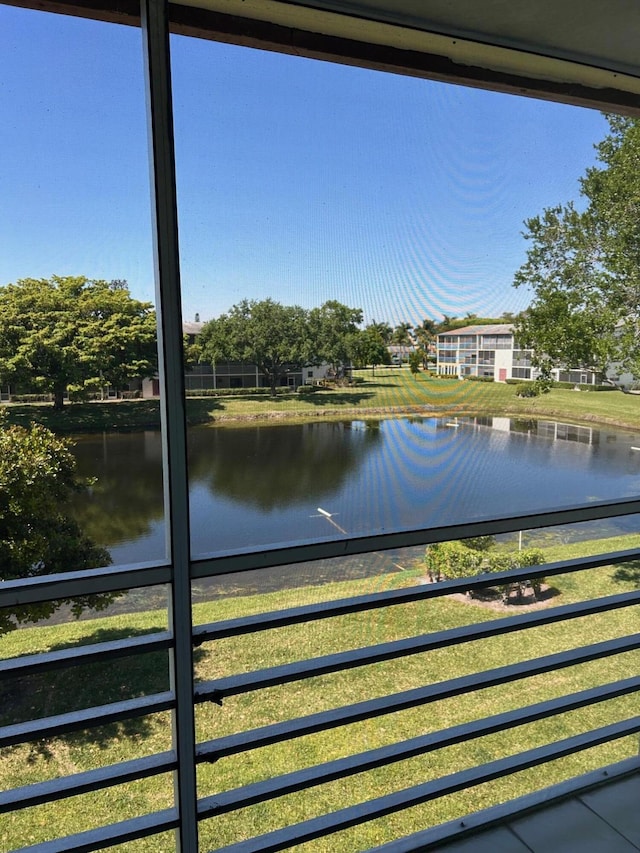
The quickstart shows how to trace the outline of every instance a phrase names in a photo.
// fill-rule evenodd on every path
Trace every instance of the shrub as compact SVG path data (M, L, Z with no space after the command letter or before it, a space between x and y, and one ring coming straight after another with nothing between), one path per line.
M476 576L482 572L481 565L484 558L483 554L468 547L457 541L438 543L428 546L425 553L425 564L428 577L433 583L443 579L451 579Z
M544 553L539 549L525 549L514 552L491 551L493 544L493 537L477 537L469 540L440 543L428 546L425 553L425 566L428 578L432 582L448 579L473 577L486 573L504 572L527 566L539 565L544 562ZM526 586L531 586L536 597L539 593L545 578L534 578L496 586L506 602L513 591L517 592L518 599L522 599Z
M51 402L52 396L47 393L35 394L11 394L11 401L17 403L30 403Z
M541 390L539 386L534 382L529 382L527 383L521 383L516 386L515 393L518 398L531 398L540 396Z
M494 377L490 376L481 376L469 375L464 378L470 381L483 382L495 382Z
M470 537L463 540L462 544L475 551L482 552L490 550L495 544L495 537L492 535L486 535L482 536Z

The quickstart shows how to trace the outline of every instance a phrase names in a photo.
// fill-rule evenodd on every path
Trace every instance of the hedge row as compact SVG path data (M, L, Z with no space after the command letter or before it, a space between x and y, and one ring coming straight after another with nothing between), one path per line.
M29 394L11 394L9 400L13 403L46 403L53 402L54 396L49 393L33 393ZM78 394L70 393L66 399L73 401L104 401L115 398L109 397L104 397L99 393ZM125 400L136 399L140 399L142 395L140 390L134 391L121 391L118 398Z
M269 387L248 387L244 388L230 388L186 389L185 394L188 397L220 397L257 396L269 396L271 392ZM289 388L280 388L276 389L276 394L290 393Z
M245 388L228 388L206 389L186 389L185 394L188 397L233 397L256 396L271 396L271 389L267 387L247 387ZM276 396L289 395L296 392L301 395L312 394L322 389L314 385L301 385L296 390L286 387L280 387L276 388Z
M614 391L619 390L616 386L608 384L595 384L595 385L584 383L584 384L569 382L560 382L555 380L551 382L551 387L560 389L573 390L576 386L582 390L597 391ZM525 380L517 378L509 378L505 380L505 384L516 385L522 385L533 384L534 380Z
M577 387L581 390L596 391L613 391L620 390L616 387L609 384L595 384L564 382L553 381L552 387L561 389L572 390Z

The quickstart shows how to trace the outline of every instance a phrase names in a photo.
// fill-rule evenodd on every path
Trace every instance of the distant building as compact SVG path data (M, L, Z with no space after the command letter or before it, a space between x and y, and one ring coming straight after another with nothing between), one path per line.
M388 345L387 349L390 355L391 364L399 365L408 360L409 356L417 348L413 345Z
M210 391L215 389L268 387L268 383L255 364L246 362L221 361L214 364L205 362L198 363L185 370L185 390L192 393L200 391ZM328 364L318 366L307 366L291 365L280 378L280 387L295 389L304 384L313 384L331 376ZM196 313L195 321L183 323L183 331L189 345L194 344L205 325ZM142 381L142 393L144 397L158 396L159 390L159 381L155 378Z
M513 332L514 328L513 324L491 324L488 325L469 326L438 334L437 339L437 373L441 375L456 376L463 378L471 376L490 377L497 381L505 381L512 378L533 379L537 374L531 362L532 350L516 349Z
M533 350L518 347L515 340L513 324L487 324L460 328L437 335L437 374L467 378L471 376L489 377L498 382L504 382L509 379L532 380L538 378L540 371L532 364ZM553 368L552 375L555 380L577 384L596 384L602 381L602 376L593 370L560 368Z

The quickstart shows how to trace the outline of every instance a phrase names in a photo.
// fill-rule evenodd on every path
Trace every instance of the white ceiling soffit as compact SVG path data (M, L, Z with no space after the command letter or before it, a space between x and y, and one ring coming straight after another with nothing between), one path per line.
M213 13L214 18L228 16L246 21L260 22L273 28L271 38L268 29L254 40L269 42L268 46L311 55L331 54L332 38L363 45L362 64L366 64L367 49L373 58L369 64L394 70L393 65L406 55L405 74L413 69L422 76L483 85L482 73L471 74L463 69L488 72L483 81L491 87L582 103L605 104L624 112L640 114L640 2L636 0L184 0L170 7L177 12L178 31L206 34L207 25L194 19L195 26L180 26L189 23L189 10ZM419 55L445 59L445 64L420 67ZM389 61L376 61L376 49L390 49ZM304 34L318 36L319 50L310 49ZM252 39L238 38L242 43L251 43Z

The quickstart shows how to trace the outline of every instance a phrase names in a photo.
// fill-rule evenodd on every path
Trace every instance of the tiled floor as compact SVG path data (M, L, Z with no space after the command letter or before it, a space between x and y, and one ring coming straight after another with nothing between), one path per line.
M637 853L640 849L640 773L602 786L559 803L541 808L525 816L509 820L503 826L483 831L466 839L441 847L442 853Z

